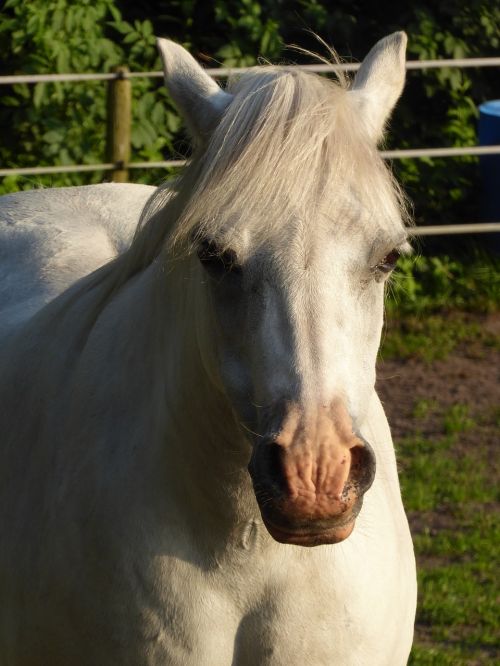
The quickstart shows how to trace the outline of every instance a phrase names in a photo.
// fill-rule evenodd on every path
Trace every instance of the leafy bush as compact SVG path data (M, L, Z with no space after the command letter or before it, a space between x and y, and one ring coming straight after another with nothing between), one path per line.
M154 47L154 34L169 36L184 44L202 61L233 66L255 64L259 56L276 61L283 55L283 44L295 42L313 50L323 50L307 27L335 45L341 55L361 59L374 41L392 30L406 29L410 36L409 55L413 58L459 57L495 55L499 44L500 7L485 0L445 0L437 5L429 1L396 7L388 0L370 4L339 0L333 9L325 0L215 0L211 4L200 0L145 0L139 4L128 0L30 0L7 0L0 11L0 29L5 55L0 73L23 72L27 73L105 71L117 65L127 64L132 70L155 70L160 66ZM3 167L103 162L105 155L105 83L85 82L0 87L0 124L11 129L0 147L0 159ZM476 141L476 104L495 94L495 71L440 69L409 73L407 89L395 115L390 136L391 146L465 145ZM427 221L478 217L476 159L471 157L452 160L439 159L395 162L394 167L416 204L417 219ZM185 149L185 138L179 131L179 122L158 79L133 79L133 160L153 160L165 158ZM39 179L5 178L0 192L34 185L38 182L51 185L73 184L101 180L104 174L55 175ZM133 179L158 183L165 173L133 171ZM290 58L301 61L308 58L295 53Z
M388 287L387 308L390 313L406 314L458 309L490 312L498 309L500 298L500 261L497 257L477 252L472 258L462 261L446 255L425 257L426 256L402 257Z
M32 0L28 4L22 0L7 0L0 15L0 33L11 57L0 68L2 74L20 71L27 73L108 72L115 66L126 64L131 70L160 69L152 24L149 20L125 22L113 0L81 0L77 3L67 0ZM0 150L0 159L3 167L49 165L93 164L105 161L106 107L106 82L93 82L20 84L0 87L0 123L11 130L4 135ZM135 160L162 160L164 150L174 151L173 139L181 124L159 81L145 79L133 79L133 109L132 142ZM32 187L39 183L59 186L102 181L103 173L78 173L32 178L11 176L4 179L2 192ZM150 174L158 181L164 173Z

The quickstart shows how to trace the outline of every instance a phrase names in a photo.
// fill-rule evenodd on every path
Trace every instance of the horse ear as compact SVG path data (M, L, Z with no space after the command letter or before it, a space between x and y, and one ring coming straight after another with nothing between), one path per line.
M157 43L162 61L166 86L194 138L202 141L206 138L219 122L224 111L231 101L233 96L224 92L218 85L183 47L169 40L158 38Z
M378 41L365 58L355 78L352 93L356 97L363 120L371 137L377 142L382 137L385 124L404 87L405 75L405 55L407 40L406 34L401 31L392 34Z

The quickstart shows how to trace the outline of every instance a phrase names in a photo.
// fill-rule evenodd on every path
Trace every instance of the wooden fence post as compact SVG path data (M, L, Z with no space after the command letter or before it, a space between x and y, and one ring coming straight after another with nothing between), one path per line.
M118 74L118 78L110 80L108 88L107 123L107 161L117 164L117 168L112 171L112 182L128 182L128 171L127 166L130 160L131 148L131 82L127 75L129 71L127 67L122 66L112 69Z

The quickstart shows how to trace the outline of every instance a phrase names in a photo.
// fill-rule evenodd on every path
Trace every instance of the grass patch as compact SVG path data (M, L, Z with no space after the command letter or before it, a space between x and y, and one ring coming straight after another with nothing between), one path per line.
M497 627L498 623L497 599L499 592L497 565L497 545L500 541L500 524L494 511L499 494L488 464L489 448L480 444L468 453L463 454L463 446L458 446L459 434L477 427L462 404L445 412L444 419L448 434L432 442L417 434L404 439L398 445L398 456L402 471L401 478L403 498L411 522L418 566L419 594L415 642L409 664L417 666L440 665L461 666L499 664ZM437 407L431 402L419 401L414 409L424 417Z
M455 312L443 317L442 315L428 315L424 317L413 315L398 319L389 319L382 340L380 352L381 358L386 359L394 358L405 359L414 357L430 363L435 360L444 359L462 343L475 344L498 350L500 346L500 338L488 331L476 321L469 321L465 313Z
M494 656L498 642L497 628L498 622L498 611L495 596L498 589L495 545L500 537L497 521L492 514L480 514L462 519L461 523L453 528L433 534L429 532L415 535L414 541L419 567L419 603L417 619L417 634L411 662L420 665L429 663L478 664L495 664Z
M467 405L455 404L448 409L444 417L444 425L445 431L448 435L452 435L464 432L474 427L475 423L473 419L469 415L469 408Z
M437 401L433 399L420 399L415 403L412 414L413 417L418 420L424 420L431 414L437 410L439 405Z
M399 443L398 450L399 463L402 471L401 480L406 509L412 511L427 511L444 507L454 513L463 504L473 502L492 502L496 497L495 487L485 483L486 472L488 461L478 456L478 451L474 450L466 454L455 454L451 451L455 439L449 436L431 442L419 436L411 436Z
M418 645L414 647L407 666L474 666L480 664L491 666L497 666L499 662L492 660L487 652L484 656L484 660L477 657L477 653L464 651L463 649L455 649L449 646L442 648L437 648L430 646L422 646Z

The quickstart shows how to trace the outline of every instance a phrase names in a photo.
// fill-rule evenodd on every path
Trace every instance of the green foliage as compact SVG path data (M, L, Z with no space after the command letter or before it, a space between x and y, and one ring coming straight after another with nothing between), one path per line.
M218 49L215 55L222 60L225 65L230 67L249 66L256 64L256 53L265 58L273 58L278 56L282 47L282 42L279 32L279 24L277 20L264 17L261 4L252 0L241 0L237 3L224 0L218 0L214 5L216 22L229 27L228 33L231 37L230 41Z
M7 0L0 15L1 37L11 57L1 68L1 73L21 71L27 73L107 72L117 65L126 64L132 70L160 68L151 21L134 20L133 24L124 21L113 0L81 0L77 3L67 0L33 0L27 3L22 0ZM0 145L0 161L4 167L15 166L90 164L106 161L105 148L106 118L106 82L78 82L74 83L39 83L33 86L22 84L0 88L0 124L11 129ZM166 94L153 79L134 79L132 141L135 160L162 160L164 150L174 151L173 136L180 126L178 116L169 105ZM48 185L67 185L102 181L102 173L51 176L39 179L12 176L3 180L3 192L32 187L40 181Z
M496 257L481 253L477 253L462 261L447 255L426 257L422 256L402 257L388 287L387 310L392 313L396 312L400 314L419 313L457 309L489 312L497 309L500 301L500 261Z
M22 166L103 162L104 136L102 129L105 120L104 89L102 85L90 82L73 84L61 83L54 84L16 85L9 89L3 86L0 90L1 125L12 128L0 145L0 158L3 166ZM74 5L63 0L24 3L20 0L6 0L1 21L3 42L12 55L9 64L10 73L18 71L40 73L106 70L120 62L121 56L119 49L105 36L99 26L109 12L110 0L102 0L96 3L84 2ZM10 190L22 184L12 177L7 184ZM59 184L66 184L73 179L64 176L57 179Z
M391 144L401 146L464 146L477 144L476 128L478 117L477 104L496 95L491 73L481 70L443 68L409 74L407 87L393 126ZM461 58L495 55L498 47L500 22L500 5L479 0L468 3L453 0L438 4L424 3L416 6L406 28L409 34L408 57L418 59ZM396 163L395 170L415 204L417 222L432 223L456 222L461 219L480 219L480 209L477 158L468 156L457 158L438 158Z
M393 30L404 29L409 33L409 55L413 58L459 57L496 54L499 42L500 7L485 0L430 2L396 6L387 0L372 4L338 0L333 7L324 0L215 0L211 3L193 0L146 0L138 4L127 0L30 0L7 0L0 11L0 36L5 56L0 73L108 71L112 66L125 64L134 70L151 70L160 68L154 47L154 34L171 37L184 44L202 61L234 66L255 64L259 56L276 61L282 57L284 44L297 43L314 51L324 50L307 28L335 45L341 55L361 59L376 39ZM93 82L4 87L0 91L0 123L11 130L0 147L0 159L3 167L101 162L105 160L104 129L106 84ZM436 69L410 74L407 88L393 120L390 137L392 146L463 145L476 142L477 103L495 94L494 73L484 70ZM454 160L404 160L393 165L414 200L417 219L428 222L480 217L477 208L477 165L474 157ZM159 80L134 79L133 159L143 161L170 157L185 150L185 139ZM59 185L101 180L103 174L42 177L44 184ZM6 178L3 182L2 191L35 185L38 179ZM164 173L133 171L133 178L157 183ZM294 53L294 60L308 59Z

